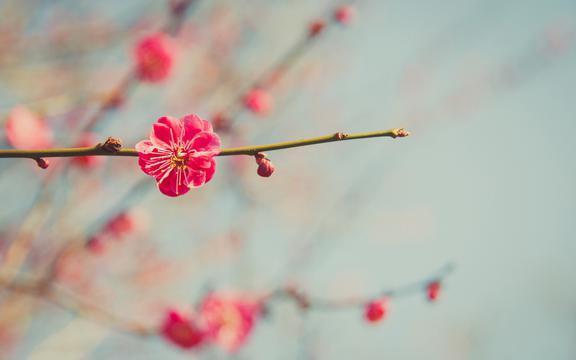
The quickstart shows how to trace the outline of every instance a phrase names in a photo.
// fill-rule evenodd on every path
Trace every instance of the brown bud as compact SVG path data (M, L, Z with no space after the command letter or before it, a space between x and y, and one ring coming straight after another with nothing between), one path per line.
M111 137L107 137L109 138L102 144L100 144L97 146L105 151L112 153L115 153L121 150L122 147L121 140L116 138Z

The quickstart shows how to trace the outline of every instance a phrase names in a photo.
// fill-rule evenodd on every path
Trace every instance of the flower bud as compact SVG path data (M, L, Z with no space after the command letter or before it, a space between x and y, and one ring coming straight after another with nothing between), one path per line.
M370 302L366 305L365 310L365 317L367 321L374 323L379 321L383 319L387 315L388 309L388 301L387 297L382 299L378 299Z
M247 93L244 99L244 104L246 108L256 114L265 116L270 113L273 107L273 99L271 95L266 91L262 89L256 88Z
M341 24L346 25L348 25L351 21L354 15L354 9L352 6L348 5L343 5L336 9L334 13L334 19Z
M257 172L259 176L264 177L270 177L273 173L275 171L275 167L274 166L264 153L259 153L255 155L256 164L257 163L258 165Z
M438 281L433 281L427 285L426 292L427 297L430 302L435 302L438 298L440 293L441 287L441 283Z
M37 158L35 159L34 159L39 167L43 169L47 169L49 167L49 163L46 159L42 158Z
M220 112L219 112L212 117L211 122L213 126L215 132L228 132L231 128L231 122L229 117L224 114Z
M317 36L321 33L322 33L326 26L326 23L322 20L316 20L309 24L309 37L313 38Z

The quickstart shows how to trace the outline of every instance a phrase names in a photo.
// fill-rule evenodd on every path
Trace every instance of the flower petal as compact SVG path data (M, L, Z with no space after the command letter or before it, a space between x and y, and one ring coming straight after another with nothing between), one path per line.
M196 135L193 139L191 143L192 148L198 152L207 152L213 156L217 154L220 150L221 143L220 139L217 134L210 132L203 131Z
M212 179L216 169L216 163L214 159L212 157L211 160L211 166L205 170L205 182L207 182L211 180Z
M183 181L184 174L184 170L173 170L170 175L166 177L158 182L158 188L163 194L171 197L175 197L183 195L187 193L191 188Z
M204 131L205 127L204 123L208 123L206 121L202 120L199 116L192 114L184 116L181 120L185 131L184 137L188 140L193 138L197 134L202 131Z
M142 140L135 145L135 149L140 153L147 153L152 152L155 147L153 143L149 140Z
M194 171L201 172L205 175L203 177L197 174L196 178L199 182L201 178L204 181L201 183L194 183L194 187L197 187L203 185L203 183L207 182L211 180L215 172L216 164L215 160L210 156L195 156L190 159L188 164Z
M182 139L183 129L182 124L180 120L172 117L165 116L160 118L153 126L153 129L150 135L150 140L155 146L167 149L170 149L180 144Z
M151 176L155 177L156 180L159 181L166 176L168 172L172 169L170 160L171 154L166 151L162 152L155 148L151 148L153 149L149 152L145 153L143 152L139 153L139 165L143 172Z

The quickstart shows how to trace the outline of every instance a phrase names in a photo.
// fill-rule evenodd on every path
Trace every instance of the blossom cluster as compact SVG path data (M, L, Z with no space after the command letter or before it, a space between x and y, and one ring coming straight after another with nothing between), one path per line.
M257 320L262 316L262 306L259 300L250 297L227 293L210 293L202 301L195 315L191 316L175 310L170 310L166 312L160 331L163 337L178 347L185 349L198 348L205 345L214 344L229 352L234 352L244 345L252 332Z
M319 308L325 309L350 308L355 308L360 304L363 308L364 319L369 323L378 323L385 319L389 314L392 295L385 295L371 299L347 302L313 299L296 287L291 286L264 296L251 296L234 293L225 293L213 292L204 297L194 314L187 314L171 309L165 313L159 332L166 340L174 345L183 349L198 349L210 344L218 346L231 353L238 351L241 347L247 343L259 320L263 318L267 313L272 301L278 298L284 298L292 301L303 311ZM422 283L426 298L431 303L437 301L440 293L441 285L441 280L434 279ZM404 292L405 295L423 290L419 287L415 288L411 287L409 292Z

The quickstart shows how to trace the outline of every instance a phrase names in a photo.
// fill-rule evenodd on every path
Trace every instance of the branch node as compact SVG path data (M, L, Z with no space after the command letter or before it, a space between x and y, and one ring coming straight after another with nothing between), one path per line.
M342 132L338 132L334 134L334 138L338 140L342 140L346 139L349 135Z
M109 137L108 137L106 141L102 144L102 143L98 144L97 147L107 152L112 153L116 153L120 151L122 147L121 140L117 138Z
M287 286L284 290L285 295L289 298L293 300L300 309L304 311L305 310L309 309L311 305L310 301L306 295L300 290L294 286Z

